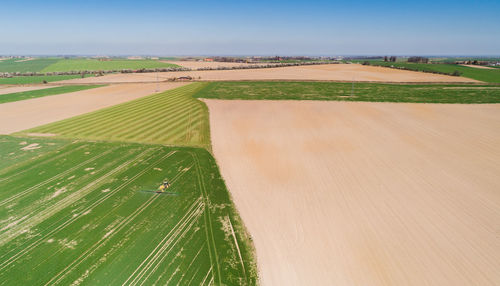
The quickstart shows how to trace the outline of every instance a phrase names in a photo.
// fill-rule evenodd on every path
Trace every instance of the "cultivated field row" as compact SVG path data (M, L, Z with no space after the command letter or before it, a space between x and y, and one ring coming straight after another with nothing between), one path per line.
M198 146L206 148L210 146L208 119L208 112L204 104L191 96L204 84L196 83L190 85L150 96L65 120L23 131L23 133L45 133L54 134L58 137L67 138L78 138L149 143L156 143L176 145Z

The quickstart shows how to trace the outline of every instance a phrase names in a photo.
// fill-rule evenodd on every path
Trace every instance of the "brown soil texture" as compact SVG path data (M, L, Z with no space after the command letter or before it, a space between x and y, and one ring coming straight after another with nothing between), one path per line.
M328 65L321 65L255 69L207 71L168 72L158 73L159 80L165 80L175 77L190 76L198 80L207 81L262 80L295 80L346 81L391 82L475 82L478 81L462 77L457 77L437 74L418 72L371 66L366 66L355 64L330 64ZM133 74L115 74L98 77L94 77L75 79L63 81L63 83L72 83L76 84L87 83L112 83L135 82L153 82L157 81L157 73L135 73Z
M216 62L194 61L160 61L162 62L174 64L184 67L193 69L204 68L208 68L229 67L234 67L247 66L251 66L255 64L242 63L224 62Z
M8 103L0 104L0 134L9 134L64 119L121 103L155 93L158 84L124 84L120 85L113 85L65 94L61 94ZM159 85L159 90L162 91L178 87L187 83L163 83Z
M500 155L500 105L469 105L288 101L230 101L206 100L209 107L213 150L230 192L255 244L261 281L264 285L500 285Z

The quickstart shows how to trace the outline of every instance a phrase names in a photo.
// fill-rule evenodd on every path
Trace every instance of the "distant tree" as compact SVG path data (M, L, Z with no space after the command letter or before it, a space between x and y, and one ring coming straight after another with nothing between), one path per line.
M391 56L390 58L390 62L396 62L396 58L397 59L395 56Z
M428 63L429 61L429 59L425 57L424 57L414 56L416 57L412 57L408 58L408 62L419 63Z
M388 61L388 57L386 56L384 56L384 62L387 62Z

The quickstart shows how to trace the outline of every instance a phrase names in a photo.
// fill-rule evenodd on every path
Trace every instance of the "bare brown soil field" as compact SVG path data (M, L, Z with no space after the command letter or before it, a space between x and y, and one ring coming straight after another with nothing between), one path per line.
M175 64L184 67L193 69L204 68L230 67L248 66L255 65L253 64L242 63L222 62L216 62L194 61L159 61L161 62Z
M158 73L160 81L175 77L188 76L205 81L223 81L246 80L312 80L335 81L358 81L381 82L475 82L478 81L466 78L435 74L402 70L371 66L366 66L355 64L333 64L329 65L300 66L258 69L202 71L170 72ZM157 79L157 73L137 73L133 74L115 74L99 77L72 79L63 82L76 84L89 83L111 83L134 82L155 82Z
M463 66L476 68L483 69L496 69L492 67L491 67L476 65L461 65Z
M32 86L12 86L0 87L0 95L27 91L38 90L42 89L51 88L57 87L57 85L48 85L50 86L44 85L34 85Z
M121 84L123 85L108 86L65 94L61 94L8 103L0 104L0 134L9 134L67 118L124 102L155 93L157 84ZM187 83L161 83L158 90L162 91L178 87Z
M206 100L209 107L213 150L229 189L255 244L262 285L500 285L500 105L459 105L298 101L228 101Z

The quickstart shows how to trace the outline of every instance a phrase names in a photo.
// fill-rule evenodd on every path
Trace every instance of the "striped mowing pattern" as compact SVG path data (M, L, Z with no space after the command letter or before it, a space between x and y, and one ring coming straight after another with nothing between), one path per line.
M189 85L107 108L90 113L27 130L21 133L51 133L63 138L76 138L96 140L126 141L131 142L149 143L203 147L209 149L210 145L208 110L204 103L192 97L192 94L204 85L203 83L194 83Z

